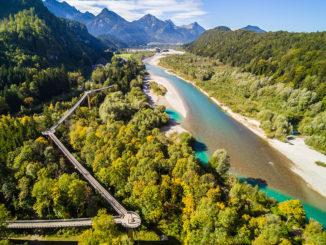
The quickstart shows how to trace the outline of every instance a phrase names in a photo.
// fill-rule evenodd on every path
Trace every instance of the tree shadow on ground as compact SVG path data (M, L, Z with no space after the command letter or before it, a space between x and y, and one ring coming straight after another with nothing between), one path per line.
M203 152L207 151L208 147L207 149L207 145L206 145L202 142L196 141L194 147L197 152Z
M264 188L268 186L267 182L265 180L258 178L252 178L248 177L250 178L241 178L240 181L244 182L242 181L246 182L254 187L257 185L259 189L260 188Z

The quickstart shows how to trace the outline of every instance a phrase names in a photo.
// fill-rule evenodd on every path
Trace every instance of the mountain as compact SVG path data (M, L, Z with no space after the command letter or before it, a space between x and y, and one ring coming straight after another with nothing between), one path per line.
M52 13L58 17L61 17L78 21L85 24L95 18L96 17L92 14L88 12L84 13L82 13L76 9L77 8L71 6L67 3L65 1L61 3L55 0L46 0L43 2L46 7L51 10Z
M205 29L202 27L196 22L193 23L188 25L184 25L180 27L179 26L179 31L181 31L182 32L184 36L186 41L184 42L187 43L191 42L196 39L193 38L195 37L199 37L204 31L205 33Z
M124 43L130 46L143 45L151 42L170 43L187 43L196 39L199 35L206 30L196 22L188 25L180 26L176 26L171 20L163 21L152 15L148 14L138 20L130 22L126 20L114 12L104 8L101 13L96 16L89 13L82 13L65 2L59 2L55 0L45 0L44 5L53 13L57 16L79 21L85 24L92 35L99 36L103 39L111 40L110 42L118 41L120 45Z
M106 33L111 32L112 29L118 29L119 25L122 30L127 24L128 26L128 22L124 19L115 13L106 8L104 9L103 9L101 13L94 18L89 22L88 21L87 26L93 35L98 35Z
M106 9L101 10L103 11L92 20L86 24L88 29L90 33L96 36L101 36L103 37L107 35L110 37L114 37L121 40L131 45L141 45L146 44L146 40L148 39L146 32L136 26L134 26L129 22L115 13Z
M249 25L240 29L241 30L246 30L258 33L265 33L266 31L261 29L257 26L253 26Z
M27 107L31 109L35 106L41 106L43 102L49 102L54 96L58 96L70 92L74 89L83 85L83 79L82 75L88 76L92 69L92 64L107 62L112 56L112 52L105 52L106 46L99 40L89 34L84 24L76 21L57 17L50 12L43 4L41 0L13 0L1 6L0 17L0 112L5 114L10 113L24 112Z
M132 24L135 28L139 28L144 31L147 35L147 43L151 42L174 43L181 42L182 38L183 40L183 36L180 32L179 33L177 28L171 20L169 21L164 21L160 20L154 16L149 14L148 14L137 20L132 22Z
M114 36L108 34L106 35L101 35L96 37L103 42L106 46L111 47L114 49L121 49L128 48L128 45L126 43L119 39Z
M7 7L1 9L0 15L2 27L0 35L0 48L4 50L8 54L2 57L6 57L8 64L17 62L15 58L11 58L19 55L26 57L25 63L33 63L33 56L37 57L50 65L65 64L67 68L72 68L83 67L87 64L96 63L99 59L103 57L106 46L100 41L88 33L87 28L82 24L76 21L58 18L54 15L43 5L41 0L16 0ZM11 14L17 20L12 22L6 18Z

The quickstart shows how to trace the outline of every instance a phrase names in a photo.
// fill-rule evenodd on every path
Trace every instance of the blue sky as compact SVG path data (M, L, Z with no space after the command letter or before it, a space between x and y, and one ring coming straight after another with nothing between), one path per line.
M105 7L117 13L126 19L130 21L137 19L148 13L152 14L163 20L167 19L171 19L178 25L190 23L196 21L206 28L212 28L216 26L223 25L230 27L232 29L238 29L247 25L256 25L266 30L271 31L284 30L298 32L326 31L326 0L65 0L70 4L83 12L88 11L97 14Z

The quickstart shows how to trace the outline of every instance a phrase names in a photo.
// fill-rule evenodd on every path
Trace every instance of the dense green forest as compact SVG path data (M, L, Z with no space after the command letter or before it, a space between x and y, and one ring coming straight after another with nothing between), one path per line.
M295 88L304 88L317 93L319 100L325 99L324 104L326 103L326 32L306 33L271 32L260 34L253 32L242 30L232 31L221 28L215 28L204 33L196 40L187 46L187 49L195 54L215 58L223 63L242 68L246 71L259 75L264 75L272 78L273 83L282 83Z
M320 41L321 51L312 59L304 59L300 56L291 56L293 60L287 62L287 67L279 65L280 69L284 69L284 73L281 77L275 72L260 73L252 69L255 60L260 54L256 49L269 42L267 38L252 46L243 44L240 37L252 36L261 39L263 34L247 33L247 31L238 31L234 32L228 31L214 30L205 34L189 46L190 50L201 55L192 54L169 56L161 60L162 65L172 69L179 74L193 81L212 96L231 108L233 111L259 120L268 137L276 137L282 140L288 135L294 132L307 136L305 143L326 154L326 131L325 96L323 90L325 77L320 72L325 66L320 67L318 72L314 74L312 69L299 80L295 82L288 77L290 70L298 64L305 64L306 66L317 67L324 61L322 43L325 47L326 42ZM229 44L219 48L217 40L214 46L212 39L217 35L216 40L225 38L225 42L231 37L235 38L233 48L239 45L238 51L232 54L231 49L226 51ZM279 42L275 41L270 46L260 49L266 52L278 53L272 46ZM311 33L311 39L318 42L325 33ZM272 36L292 36L293 33L268 33ZM242 60L249 59L250 63L236 63L238 56L243 56ZM219 57L224 51L231 54L228 60ZM257 56L250 61L247 52ZM206 51L204 48L204 39L208 42ZM248 39L247 42L253 44L255 39ZM284 54L281 59L283 63L284 59L289 56ZM232 67L226 62L241 67ZM300 40L301 34L296 38L289 39ZM269 61L273 60L278 58L268 58ZM301 43L301 47L308 47ZM215 54L212 50L218 50ZM245 47L249 50L244 52ZM318 48L316 45L311 48Z
M0 113L16 113L22 109L23 112L42 102L48 101L51 97L60 95L64 92L68 92L71 88L83 85L78 83L78 81L83 81L83 78L78 79L76 74L87 76L91 71L93 63L103 63L112 56L112 52L104 52L106 46L100 41L88 34L86 27L78 22L62 19L56 17L50 13L40 0L31 0L27 1L17 0L8 8L1 8L0 21Z
M125 62L114 58L108 67L99 67L93 74L93 88L114 84L115 86L109 92L96 94L91 98L92 110L81 106L72 117L69 124L62 124L56 131L63 143L71 148L75 155L115 197L123 203L129 210L134 210L142 216L142 226L139 235L158 230L165 234L186 244L324 244L326 237L326 233L322 231L321 225L311 220L307 225L302 204L295 200L278 203L247 183L241 183L234 177L227 174L231 162L225 150L217 150L206 166L194 157L193 138L187 133L167 137L158 129L170 120L163 107L152 108L148 103L145 95L142 91L144 72L144 66L134 61ZM32 119L7 119L6 124L12 124L12 120L22 120L21 124L33 124L35 129L30 132L32 140L22 140L8 146L3 165L11 174L5 174L2 184L2 199L6 206L3 211L8 217L8 209L12 217L27 218L85 217L102 208L101 198L97 197L87 183L76 175L64 158L43 138L38 137L40 130L53 124L78 98L68 103L58 103L54 106L45 107L43 115ZM105 242L110 244L131 243L119 227L112 222L111 210L100 211L92 228L84 232L81 237L81 244L96 244ZM87 83L86 88L92 84Z
M41 132L55 123L81 96L66 101L44 104L42 113L32 115L30 109L35 105L47 101L54 96L73 90L78 87L80 91L114 85L110 90L91 95L91 110L81 105L68 121L56 128L56 134L75 156L127 209L137 212L142 217L142 227L135 233L138 240L159 240L159 234L166 234L170 240L190 244L326 244L326 233L320 224L310 219L308 223L301 202L293 200L280 203L268 197L256 187L238 181L236 177L228 174L230 159L226 151L218 148L206 166L195 158L193 137L187 133L175 134L168 137L159 129L170 121L163 106L152 108L142 90L145 70L141 60L147 54L134 54L134 58L125 61L114 56L106 66L99 65L91 74L92 81L85 82L84 76L90 71L92 64L112 56L111 52L106 53L83 41L87 32L81 24L56 18L47 11L39 0L17 0L12 2L6 1L0 9L1 20L0 27L0 115L0 240L16 234L6 228L4 221L10 219L47 219L85 217L95 217L92 228L85 230L81 229L80 244L132 244L124 229L113 222L114 211L76 171L60 152L45 138L41 136ZM214 75L204 69L204 75L210 78ZM19 111L18 115L12 116L7 113ZM44 234L51 231L37 231ZM60 229L58 233L68 232Z
M76 154L103 184L109 190L130 210L136 211L142 218L142 231L151 230L155 227L165 234L186 244L277 244L324 243L326 234L318 223L311 220L308 225L305 221L305 214L299 201L288 201L281 203L269 198L261 191L245 183L241 183L234 177L227 174L230 164L230 158L224 150L216 150L208 165L204 165L194 157L193 138L187 133L167 137L158 129L169 121L164 107L152 108L148 103L146 97L142 91L144 67L135 66L135 62L131 61L121 67L121 61L113 59L112 65L98 69L93 74L94 81L101 86L112 84L113 76L119 77L123 73L122 79L117 80L116 87L104 99L103 95L94 96L92 100L93 110L90 111L86 108L80 108L69 125L61 132L69 132L68 138L64 134L61 138L74 148ZM113 243L114 230L105 238L97 233L101 234L101 228L94 227L86 233L95 241ZM100 213L99 219L106 214ZM117 66L121 68L117 72Z

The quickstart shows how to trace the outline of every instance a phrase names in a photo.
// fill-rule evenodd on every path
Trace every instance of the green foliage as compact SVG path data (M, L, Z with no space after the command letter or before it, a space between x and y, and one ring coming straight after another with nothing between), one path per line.
M306 140L307 144L322 152L326 152L326 129L325 131L326 120L323 103L320 99L317 93L306 88L296 88L290 84L286 85L280 82L276 82L272 77L261 77L240 71L239 69L217 63L216 59L198 56L191 54L183 55L171 55L161 59L161 65L173 69L176 73L196 82L196 85L200 87L219 101L231 108L234 112L239 113L245 116L259 119L261 128L265 131L268 137L277 137L285 142L287 136L295 132L308 136ZM198 74L204 71L215 73L210 80L204 81L200 78L198 78Z
M150 82L149 83L149 84L151 88L155 94L163 96L167 91L165 87L164 86L157 83L153 81L152 81Z
M6 168L7 175L2 178L0 182L2 193L6 204L14 211L13 214L20 218L29 218L33 217L48 218L67 218L83 216L90 213L90 204L95 205L94 201L94 195L90 188L85 181L79 180L76 174L62 174L63 169L67 168L63 160L57 154L44 138L40 137L33 141L25 141L24 146L16 148L13 152L8 152Z
M212 157L209 161L209 164L215 169L218 174L222 176L226 174L230 167L230 158L226 151L221 149L215 151Z
M101 105L100 110L101 119L105 122L109 121L110 120L124 120L122 121L130 120L131 116L135 113L134 112L133 108L130 108L130 103L125 99L123 94L120 92L115 92L106 98L105 102Z
M236 111L253 116L258 112L264 110L271 110L276 119L280 113L282 118L275 124L270 120L261 120L261 125L269 137L277 137L285 141L285 136L291 132L292 128L302 134L309 136L306 141L307 144L324 153L326 152L326 133L324 128L325 120L326 82L325 78L326 70L326 32L306 33L271 32L260 34L243 30L231 31L216 29L207 31L191 44L187 45L187 49L193 53L202 56L210 57L213 63L217 60L232 66L240 67L242 71L246 71L266 78L255 78L255 82L250 81L254 77L246 75L235 76L227 74L219 80L221 72L216 74L216 79L211 79L209 84L199 83L200 87L209 92L228 105L237 106ZM233 88L228 92L220 82L224 80ZM171 63L174 68L181 65L188 67L185 63L178 60L179 64ZM205 69L198 69L202 72L207 72L212 68L205 65ZM232 92L236 94L235 103L230 101ZM249 77L243 80L243 76ZM193 74L188 72L184 75ZM245 102L241 97L247 99ZM202 78L198 80L205 81Z
M326 164L325 163L320 161L316 161L315 164L319 166L326 167Z
M213 57L225 63L244 68L244 69L257 75L261 75L272 76L274 81L289 84L293 84L295 88L305 88L311 91L315 91L321 100L326 94L325 86L326 62L325 64L326 55L326 32L308 33L270 32L260 34L243 30L231 31L216 29L208 30L192 43L187 45L187 49L192 52L199 55Z
M323 227L319 223L312 219L310 219L308 224L306 226L303 233L303 237L305 241L305 244L314 244L318 245L325 244L326 242L326 231L323 231Z
M6 209L5 205L0 203L0 239L5 238L7 234L6 230L6 226L5 221L9 220L11 215L10 213L11 212Z
M112 52L104 52L105 47L95 38L88 34L86 27L80 23L57 18L50 13L40 0L32 0L28 1L18 0L10 6L7 6L0 18L0 113L4 114L9 112L14 113L31 107L70 90L73 87L80 85L80 78L78 84L75 79L67 74L67 70L81 70L84 75L90 73L92 63L99 62L105 62L112 57Z
M13 150L17 147L21 146L23 141L34 138L39 134L40 126L40 122L39 118L35 117L35 118L25 116L21 118L15 118L10 116L6 116L2 115L0 119L0 159L1 167L0 174L4 169L4 164L7 158L8 153Z
M117 225L114 223L113 216L107 214L105 210L100 210L97 215L93 220L92 229L87 230L81 235L79 240L79 244L83 245L83 244L87 245L108 244L116 245L121 244L132 244L132 242L127 236L117 230Z
M105 68L100 68L104 73L97 82L92 82L94 87L101 87L105 84L115 84L113 89L92 96L92 110L81 106L72 116L70 123L62 124L55 132L70 150L115 197L129 210L133 210L142 216L142 230L150 230L154 227L184 243L193 244L261 244L277 244L302 243L305 239L313 241L323 241L323 233L317 228L307 228L306 236L301 238L295 231L305 229L305 215L300 202L288 202L279 205L274 199L268 198L263 192L226 174L230 166L229 158L225 150L218 150L210 160L210 166L204 166L194 155L193 144L194 140L188 133L181 134L179 138L166 136L158 129L167 122L168 118L164 107L152 108L147 102L141 87L143 79L143 67L133 62L122 63L114 60L112 64ZM16 144L9 145L3 154L5 172L0 180L1 188L1 200L17 219L51 218L92 217L94 212L101 208L96 196L86 182L77 178L74 170L43 137L28 141L24 138L18 137ZM94 220L93 227L85 232L80 239L80 244L130 244L130 240L120 232L112 217L101 210ZM39 123L36 129L50 126L67 111L78 98L74 98L72 102L63 102L44 107L43 116L33 118ZM7 117L3 118L5 125L25 120ZM11 129L20 132L24 126L19 124ZM120 105L127 111L121 114ZM260 115L265 119L269 119L268 115ZM278 123L282 123L282 119L274 120ZM107 105L109 100L114 106ZM12 140L5 138L4 142Z
M140 214L145 228L155 226L162 230L164 234L174 236L182 242L190 244L251 244L254 240L258 245L262 241L268 244L275 244L279 243L288 244L302 239L294 234L292 223L297 228L304 229L304 212L300 203L278 205L275 201L270 199L261 191L245 183L241 183L226 174L230 166L230 158L224 150L217 150L209 162L211 167L204 166L194 157L193 144L193 139L188 133L183 133L177 138L168 138L158 130L167 120L164 108L160 107L153 109L147 105L136 107L129 101L142 101L143 94L136 92L129 79L129 87L125 86L124 92L109 92L101 107L99 114L94 111L88 114L76 113L73 123L70 127L70 141L73 148L78 151L81 158L94 173L97 178L109 189L130 209ZM118 113L102 121L103 113L111 112L112 108L108 106L106 112L102 107L107 106L108 101L116 105L124 104L128 115L123 118L119 118L124 113ZM274 124L283 126L284 117L274 118L274 114L267 112L260 115L263 120L270 120ZM103 77L97 83L105 83L105 77ZM88 233L88 237L93 237L93 233ZM282 208L290 206L294 208Z
M147 51L139 50L141 51L131 50L124 50L124 53L116 55L119 57L122 57L130 60L134 60L138 62L140 64L142 64L142 61L146 58L153 56L156 52L154 51Z
M281 213L286 219L287 217L287 222L292 222L302 224L304 223L306 216L305 212L301 203L297 200L290 200L280 203L279 206L278 206Z

